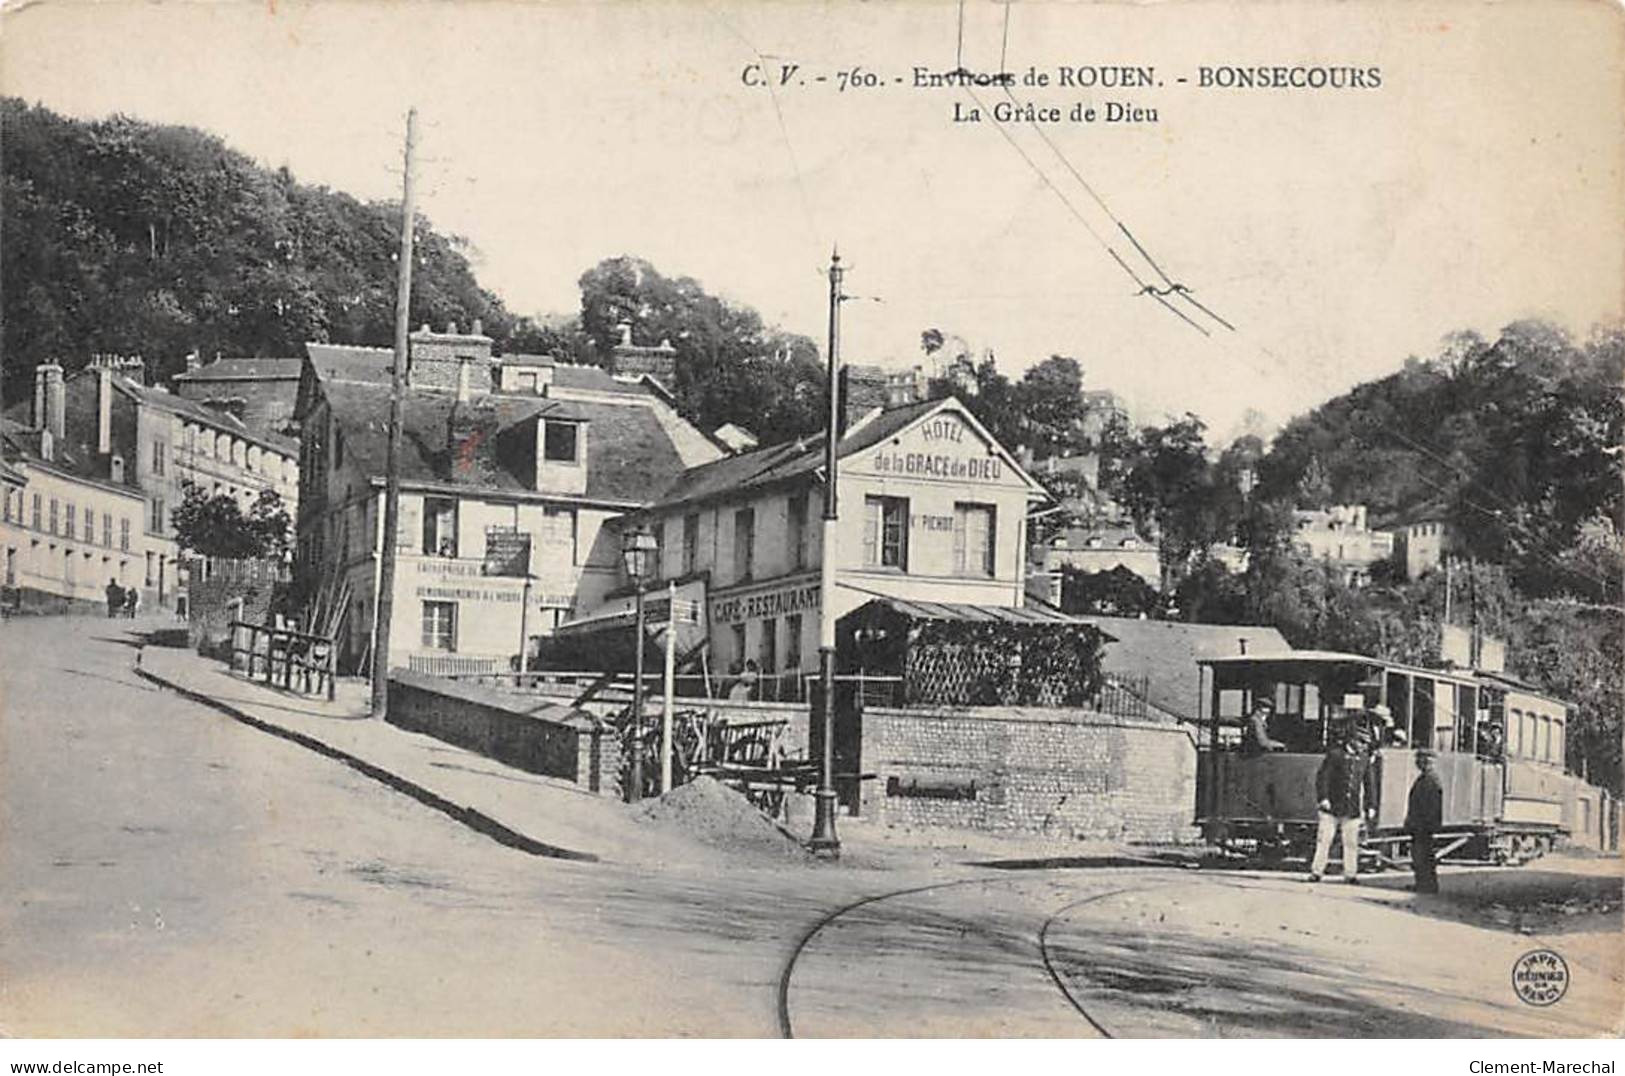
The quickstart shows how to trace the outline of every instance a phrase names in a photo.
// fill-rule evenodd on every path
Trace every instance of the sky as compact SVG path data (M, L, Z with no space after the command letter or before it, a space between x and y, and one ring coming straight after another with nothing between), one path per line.
M854 301L843 305L843 358L900 367L920 362L919 333L934 326L992 352L1010 377L1055 352L1079 359L1088 387L1114 389L1144 423L1194 411L1227 440L1257 411L1268 429L1361 381L1384 375L1462 328L1490 334L1519 317L1548 317L1578 333L1621 317L1625 277L1625 17L1619 4L1592 2L1045 2L502 3L36 2L6 9L0 29L0 90L77 117L124 114L207 129L261 162L367 199L398 199L406 109L420 114L420 208L438 228L471 240L479 279L517 313L573 313L579 275L602 258L629 253L759 310L769 322L825 342L829 252L838 242ZM1201 70L1257 66L1380 68L1380 88L1202 88ZM954 122L954 114L1006 98L1002 89L916 88L914 71L1014 71L1010 98L1061 111L1061 123ZM1143 293L1113 254L1147 282L1167 286L1131 243L1235 331L1169 294L1207 336ZM1151 86L1060 86L1061 68L1106 80L1120 66L1151 74ZM1111 102L1156 112L1156 122L1104 122ZM1071 122L1074 106L1096 109L1093 122ZM1050 77L1048 86L1023 85L1029 68Z

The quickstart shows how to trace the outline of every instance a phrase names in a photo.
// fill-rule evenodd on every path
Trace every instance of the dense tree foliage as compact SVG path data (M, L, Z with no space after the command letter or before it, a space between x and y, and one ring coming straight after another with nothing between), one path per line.
M182 503L175 508L172 517L178 543L183 549L203 556L233 559L273 558L282 559L288 551L292 524L280 495L270 490L262 490L246 513L237 498L225 493L210 495L199 486L189 483L185 485Z
M0 170L3 246L0 250L0 287L4 294L4 387L7 400L25 396L32 366L52 358L75 370L97 351L146 357L150 378L176 373L190 350L211 356L299 355L308 340L386 345L391 342L400 206L362 203L347 195L298 182L285 170L267 170L208 134L187 128L147 124L120 116L93 122L71 120L13 99L0 99L5 145ZM515 324L502 303L475 282L461 240L439 234L420 218L412 306L413 324L484 319L486 329L501 341Z
M604 260L581 275L581 318L561 333L576 360L605 364L619 336L618 325L629 322L637 344L670 343L677 353L675 392L682 415L708 431L731 421L752 430L765 444L821 431L825 423L826 377L816 345L809 338L766 326L757 311L710 294L692 277L666 277L645 260L623 256Z
M1068 566L1062 569L1060 604L1063 611L1072 614L1134 617L1153 616L1161 610L1164 602L1160 593L1127 567L1119 565L1108 570L1096 572L1082 571Z
M1509 567L1520 590L1531 596L1575 595L1591 601L1618 602L1622 581L1618 551L1625 515L1619 466L1625 419L1620 388L1625 381L1625 329L1610 327L1579 343L1551 324L1530 321L1511 324L1493 342L1471 333L1456 334L1429 360L1412 359L1394 375L1363 384L1286 425L1259 466L1260 494L1310 508L1328 503L1366 504L1376 519L1395 519L1421 511L1443 512L1465 541L1467 555Z

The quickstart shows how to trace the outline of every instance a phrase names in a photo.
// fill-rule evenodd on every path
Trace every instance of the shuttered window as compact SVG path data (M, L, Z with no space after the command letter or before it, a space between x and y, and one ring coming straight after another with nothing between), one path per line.
M956 575L991 578L995 574L994 549L995 509L988 504L955 504L954 531L954 562Z
M868 496L865 500L864 562L866 566L895 568L906 570L907 558L907 538L908 500L901 498Z

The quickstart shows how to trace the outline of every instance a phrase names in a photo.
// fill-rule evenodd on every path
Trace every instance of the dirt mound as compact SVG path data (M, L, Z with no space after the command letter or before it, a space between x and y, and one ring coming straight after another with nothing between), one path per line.
M798 842L746 800L743 795L706 776L702 776L655 799L643 801L633 812L638 821L678 828L691 838L706 845L741 854L770 855L791 859L807 859L808 855Z

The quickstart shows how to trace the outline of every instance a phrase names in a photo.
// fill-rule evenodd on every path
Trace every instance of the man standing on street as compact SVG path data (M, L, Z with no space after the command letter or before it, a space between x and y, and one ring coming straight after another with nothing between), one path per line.
M1316 793L1318 804L1316 846L1308 881L1319 882L1326 869L1334 835L1341 839L1345 879L1350 884L1358 884L1361 815L1375 821L1378 792L1377 774L1362 738L1346 727L1323 759L1316 776Z
M1442 788L1435 771L1435 754L1430 748L1417 750L1415 757L1419 774L1411 786L1404 829L1412 838L1413 889L1419 893L1439 893L1433 837L1442 824Z

